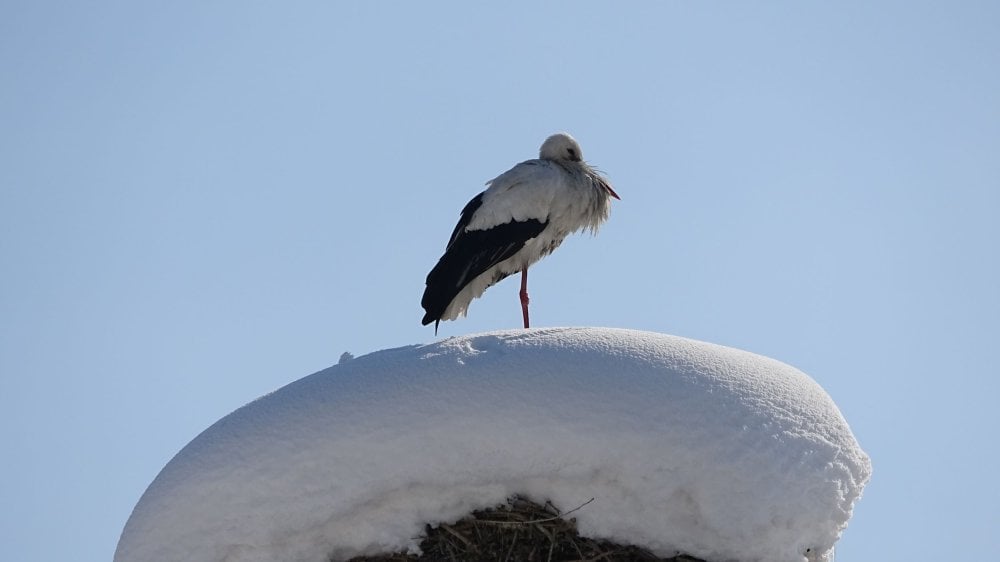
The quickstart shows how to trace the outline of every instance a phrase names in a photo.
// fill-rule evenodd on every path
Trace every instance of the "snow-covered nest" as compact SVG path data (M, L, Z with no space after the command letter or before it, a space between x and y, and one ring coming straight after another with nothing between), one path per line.
M810 378L790 366L748 352L661 334L615 329L567 328L508 331L452 338L436 343L385 350L352 359L293 383L230 414L203 432L171 460L140 499L121 536L115 562L184 561L321 561L416 548L425 525L453 521L474 510L497 505L516 493L568 509L596 499L575 513L581 535L642 546L663 557L681 552L709 560L796 562L827 557L845 527L872 467L830 397Z

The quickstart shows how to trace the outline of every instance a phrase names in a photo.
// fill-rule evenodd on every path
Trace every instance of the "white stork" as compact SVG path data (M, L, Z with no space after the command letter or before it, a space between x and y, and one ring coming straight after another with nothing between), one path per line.
M594 233L609 216L610 198L620 199L607 179L583 160L579 143L568 134L558 133L547 138L540 148L539 158L522 162L487 183L487 189L473 198L465 207L448 243L444 254L427 276L426 287L421 303L426 312L422 320L423 326L435 322L435 334L440 320L452 320L465 315L472 300L481 296L488 287L517 272L521 272L520 300L525 329L529 327L527 283L527 268L557 248L570 233L583 229Z

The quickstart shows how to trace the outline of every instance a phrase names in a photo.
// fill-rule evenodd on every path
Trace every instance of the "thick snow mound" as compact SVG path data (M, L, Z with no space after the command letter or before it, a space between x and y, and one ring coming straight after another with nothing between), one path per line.
M710 560L789 562L828 558L870 474L870 463L831 398L809 377L785 364L743 351L661 334L615 329L569 328L508 331L452 338L437 343L386 350L351 359L286 386L230 414L203 432L171 460L145 492L122 533L115 562L200 561L323 561L416 547L425 523L448 522L517 493L569 509L596 498L574 514L583 535L643 546L662 556L682 552Z

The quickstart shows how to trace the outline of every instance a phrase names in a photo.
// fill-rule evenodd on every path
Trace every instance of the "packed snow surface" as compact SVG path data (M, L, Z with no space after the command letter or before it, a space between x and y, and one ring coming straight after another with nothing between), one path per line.
M122 533L115 562L321 561L416 548L425 524L448 523L476 509L500 503L518 493L568 510L595 499L573 514L583 535L643 546L662 556L683 552L712 561L795 562L828 559L871 472L870 463L831 398L809 377L788 365L748 352L672 336L620 329L567 328L506 331L450 338L440 342L385 350L354 358L294 382L231 413L199 435L169 462L140 499Z

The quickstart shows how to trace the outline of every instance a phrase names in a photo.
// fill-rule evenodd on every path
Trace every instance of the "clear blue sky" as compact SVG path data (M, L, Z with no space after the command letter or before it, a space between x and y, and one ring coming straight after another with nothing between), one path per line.
M675 334L755 351L798 366L830 391L873 460L875 474L838 549L838 560L976 559L1000 550L996 394L1000 272L1000 3L901 1L881 2L680 2L477 6L413 3L5 2L0 19L0 432L2 438L0 540L6 561L109 560L129 511L162 466L203 428L248 401L352 354L434 340L433 330L419 325L423 278L439 256L461 208L487 180L536 152L545 135L565 129L581 141L585 157L608 174L622 198L599 237L576 236L532 271L533 323L625 327ZM470 319L442 324L441 337L519 326L516 281L505 281L472 305Z

